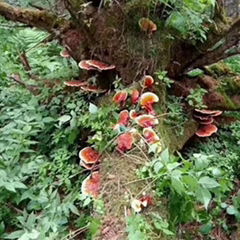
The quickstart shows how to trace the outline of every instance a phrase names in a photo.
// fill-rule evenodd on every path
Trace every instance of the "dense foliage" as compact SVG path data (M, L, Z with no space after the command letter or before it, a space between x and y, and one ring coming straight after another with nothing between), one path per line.
M98 107L92 95L70 89L64 86L63 81L78 78L79 68L74 60L60 57L61 46L48 33L7 22L1 18L0 28L0 112L0 238L25 240L38 239L76 239L84 234L84 239L92 239L92 234L96 234L99 223L90 214L92 199L84 197L81 193L81 184L87 172L79 166L78 150L88 144L94 145L101 152L112 150L112 144L117 134L112 131L112 125L116 123L118 108L111 106ZM139 178L150 180L149 184L155 189L157 206L165 210L159 213L153 212L146 216L138 214L127 217L127 231L130 240L141 239L151 240L161 236L167 239L176 239L177 236L192 239L196 236L185 226L189 224L196 225L203 235L211 235L218 226L228 234L236 228L235 223L240 221L239 171L239 161L240 123L237 121L223 127L216 136L206 141L195 141L180 153L173 156L166 147L162 153L151 151L152 161L138 171ZM164 7L163 16L166 26L170 31L169 38L185 39L195 44L206 41L209 22L211 24L216 0L186 0L182 1L170 0L153 1L152 9L160 2ZM166 112L168 117L164 119L166 126L175 129L177 135L182 135L187 116L184 106L188 103L189 107L205 108L202 99L207 90L196 88L185 100L174 96L166 96L167 106ZM165 71L158 71L155 77L169 90L173 83ZM240 73L239 56L225 61L234 73ZM36 1L36 5L51 8L51 1ZM33 1L17 1L22 6L31 6ZM121 79L116 79L114 88L122 89ZM239 120L239 113L230 112L225 114ZM193 72L188 76L197 77L203 73L200 69L200 73Z

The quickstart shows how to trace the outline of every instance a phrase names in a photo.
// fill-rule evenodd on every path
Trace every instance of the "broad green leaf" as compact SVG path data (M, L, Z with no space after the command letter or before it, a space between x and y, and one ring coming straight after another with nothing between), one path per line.
M195 77L202 76L204 74L203 70L196 68L198 69L194 69L188 72L187 75L187 76L191 77Z
M65 115L61 116L58 120L59 120L59 124L60 126L65 123L69 121L70 121L71 117L70 115Z
M183 182L188 186L191 191L195 191L195 188L196 190L199 186L199 184L196 178L190 175L186 175L182 177Z
M233 205L229 205L231 206L228 206L226 210L229 215L233 215L237 213L238 212Z
M169 151L167 147L161 154L161 159L165 164L169 162Z
M198 182L205 188L212 189L210 188L215 188L220 186L218 182L212 178L211 178L207 176L200 178Z
M89 112L92 114L96 114L98 111L98 107L95 105L91 103L89 105Z
M3 238L8 239L18 239L24 234L24 230L17 230L19 231L15 231L9 234L5 237Z
M200 187L200 189L199 187L196 191L196 194L197 200L201 202L203 204L204 204L205 209L207 209L212 197L210 192L208 191L210 190L205 189Z
M158 161L157 160L154 164L153 168L155 173L157 173L155 174L159 173L159 171L165 166L161 163L163 162Z

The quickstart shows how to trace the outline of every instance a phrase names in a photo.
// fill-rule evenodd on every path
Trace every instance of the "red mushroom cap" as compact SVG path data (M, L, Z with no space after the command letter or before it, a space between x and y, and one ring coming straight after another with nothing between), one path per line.
M199 120L198 122L202 125L208 125L214 122L214 119L211 117L210 117L206 120Z
M98 164L86 164L84 161L80 160L80 166L81 166L88 170L94 170L98 168Z
M91 66L100 71L105 70L110 70L115 69L115 65L110 65L97 60L87 60L87 62L86 60L87 64Z
M128 110L124 110L120 112L119 116L119 120L118 124L125 126L127 126L129 122L130 119Z
M150 33L155 32L157 30L157 26L154 22L147 18L141 18L139 21L139 25L142 31Z
M100 159L100 154L95 150L91 147L86 147L81 150L80 150L79 154L79 158L86 164L93 164L97 163Z
M65 82L63 83L67 86L74 87L78 87L85 86L89 83L88 82L82 81L67 81L69 82Z
M88 61L87 60L83 60L78 63L80 64L78 64L81 69L88 70L96 70L98 69L92 66L93 65L88 64Z
M70 58L71 56L68 51L68 50L65 49L60 52L60 56L61 56L65 58Z
M140 93L139 92L136 88L134 91L133 89L131 96L132 104L137 104L138 102Z
M152 115L144 114L142 115L141 115L135 118L136 123L142 127L144 128L151 127L152 127L158 124L159 123L158 119L154 116Z
M216 110L207 110L195 109L194 108L195 112L205 115L218 116L222 114L222 111Z
M130 119L132 119L132 120L139 116L140 114L135 111L137 110L132 109L131 111L130 109L129 117L130 115Z
M217 132L218 128L214 125L213 124L209 124L209 125L204 126L199 129L198 130L196 133L197 136L202 137L208 137L212 135L212 134Z
M128 95L129 94L125 91L118 91L120 92L116 92L113 98L113 101L118 104L124 103L122 104L124 104L127 99Z
M149 206L150 205L154 205L153 197L148 195L147 195L145 196L144 196L139 199L142 203L142 206L145 207Z
M145 75L143 78L143 86L147 88L151 88L154 84L154 80L152 76L148 75Z
M144 128L143 131L143 135L146 140L149 144L153 144L159 141L160 141L160 139L157 135L155 131L150 127L146 128Z
M210 118L212 117L209 115L199 116L201 115L194 114L193 117L197 120L199 121L200 120L204 121L209 119Z
M154 115L155 113L154 109L153 108L153 104L159 101L159 99L157 95L151 92L147 92L143 94L142 94L140 98L140 105L147 110L148 113Z
M124 133L120 135L117 139L117 150L122 153L123 152L129 151L133 147L134 139L133 133L129 132L125 133Z
M102 89L97 87L98 86L89 85L85 85L87 86L83 86L80 88L84 91L93 93L98 94L99 93L103 93L107 91L106 89Z
M99 194L100 196L101 182L101 177L99 173L97 172L93 172L92 174L85 179L84 179L82 183L81 190L84 195L89 196L94 198L98 198Z

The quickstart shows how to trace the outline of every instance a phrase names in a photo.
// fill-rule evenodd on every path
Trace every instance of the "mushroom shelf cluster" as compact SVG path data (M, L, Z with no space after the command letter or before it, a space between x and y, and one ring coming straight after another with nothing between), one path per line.
M82 149L81 149L79 153L80 162L80 166L84 167L86 169L91 171L91 173L87 178L83 180L82 185L81 192L86 196L96 198L99 196L100 192L100 183L101 177L99 172L98 171L98 167L100 160L101 156L94 148L90 147L86 147Z
M222 111L216 110L205 110L195 109L193 114L193 118L200 124L200 128L197 130L196 135L199 137L208 137L217 132L218 128L217 127L214 123L214 118L221 115L222 113Z
M132 149L134 145L138 140L146 143L149 147L154 144L155 144L159 152L162 148L161 138L157 134L154 129L159 123L156 113L154 109L154 105L159 101L159 97L155 93L151 91L154 85L154 80L151 76L147 75L143 77L141 84L142 88L140 92L138 89L133 89L129 92L125 90L116 92L113 98L114 103L119 105L122 109L125 106L129 95L131 104L130 105L134 107L131 110L125 109L120 112L118 121L113 127L114 130L118 131L119 135L117 139L117 149L120 153L124 153Z
M97 60L82 60L78 64L81 69L89 71L94 71L99 72L111 70L115 69L115 65L113 65L107 64ZM98 86L90 84L88 81L82 81L74 80L76 81L72 81L64 82L65 85L71 87L80 87L82 91L88 92L96 94L103 93L107 91L107 89L103 89L98 87ZM60 55L63 56L63 54Z

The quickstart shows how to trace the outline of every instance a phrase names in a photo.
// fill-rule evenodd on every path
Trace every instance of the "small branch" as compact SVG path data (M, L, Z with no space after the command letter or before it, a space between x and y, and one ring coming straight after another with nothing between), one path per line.
M67 20L63 18L60 18L53 14L45 10L38 10L23 8L15 7L11 5L1 1L0 4L0 15L4 16L6 19L23 23L31 27L36 27L45 30L49 32L53 32L57 30L61 32L65 31L65 30L69 29L72 24L72 22Z
M32 93L35 95L39 94L39 88L36 86L26 84L25 82L21 80L21 78L19 74L12 74L10 77L17 83L19 84L30 91Z
M185 66L184 72L186 72L195 68L201 67L215 63L230 56L238 54L239 50L238 49L236 53L231 54L231 52L226 51L233 48L237 49L240 43L240 18L238 19L237 19L223 35L222 39L225 39L224 44L221 46L212 51L210 51L206 50L186 67ZM213 45L217 43L215 41Z
M20 59L22 63L25 70L27 71L31 71L31 66L30 65L27 57L25 51L23 51L20 55Z

